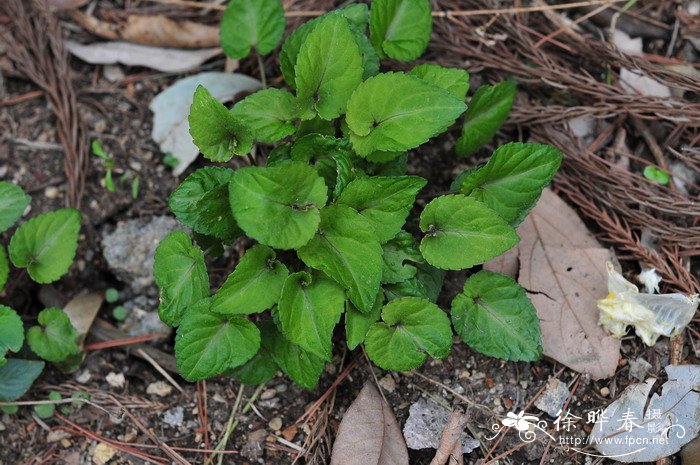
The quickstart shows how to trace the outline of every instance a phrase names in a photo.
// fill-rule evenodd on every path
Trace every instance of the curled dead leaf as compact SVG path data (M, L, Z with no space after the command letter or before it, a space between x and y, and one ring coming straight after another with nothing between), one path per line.
M407 465L409 461L407 448L400 429L392 411L375 387L368 381L345 414L341 422L336 440L333 446L331 465Z
M187 20L175 20L162 16L129 16L125 23L115 24L100 20L93 16L88 15L78 10L71 11L71 17L90 33L106 39L119 40L141 44L163 47L188 48L204 48L219 47L219 28Z

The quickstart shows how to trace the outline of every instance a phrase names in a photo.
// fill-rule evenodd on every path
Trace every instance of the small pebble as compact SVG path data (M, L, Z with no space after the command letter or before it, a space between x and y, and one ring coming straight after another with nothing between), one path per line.
M260 399L263 400L268 400L273 398L276 396L277 392L276 390L271 388L272 389L267 389L260 395Z
M49 199L53 199L57 198L59 194L59 189L54 186L50 186L46 188L45 187L44 193L45 197Z
M275 417L269 421L268 425L272 431L279 431L281 428L283 424L282 419L279 417Z
M123 388L125 383L125 378L122 373L118 373L110 372L105 378L107 382L111 387L116 388Z
M146 392L150 395L155 395L161 397L166 397L171 393L173 388L170 384L163 381L158 381L148 385Z
M610 392L609 388L607 387L602 387L600 391L601 396L605 397L609 396Z
M388 374L381 379L380 379L378 383L383 389L389 393L393 393L396 387L396 383L394 379L391 375Z
M288 387L287 385L282 383L282 384L275 386L275 390L279 393L283 393L283 392L287 391Z

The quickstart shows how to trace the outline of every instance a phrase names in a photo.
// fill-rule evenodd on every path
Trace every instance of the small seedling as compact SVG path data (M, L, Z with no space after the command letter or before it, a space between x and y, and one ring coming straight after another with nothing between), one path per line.
M651 165L649 165L644 168L643 174L645 178L660 184L665 185L669 183L670 179L670 173L666 171Z
M91 144L92 153L103 161L103 165L105 170L105 174L103 178L105 185L106 189L110 192L116 192L116 187L113 180L113 175L112 170L114 169L115 163L114 159L105 152L99 140L95 139Z
M509 360L537 360L543 353L538 319L525 291L511 277L483 271L471 275L447 313L436 304L446 270L470 269L496 257L518 243L517 229L557 171L563 155L550 145L510 143L496 149L486 164L469 169L457 177L449 194L427 198L421 213L411 221L420 231L417 238L406 223L429 179L407 174L407 160L413 150L445 132L464 114L465 121L456 148L459 155L468 155L488 144L506 119L515 97L515 82L483 86L468 100L469 75L465 70L424 63L404 72L379 72L380 59L415 60L425 51L433 28L429 0L374 0L369 10L366 4L352 4L308 21L290 34L281 48L279 60L287 88L265 88L244 98L228 110L201 85L195 92L189 116L190 135L205 158L218 164L249 155L257 144L257 164L244 167L207 166L191 173L171 195L168 203L175 216L195 234L173 231L160 242L155 255L155 279L160 289L159 315L164 322L177 328L175 351L178 370L190 382L225 373L248 383L266 382L280 369L299 385L313 389L334 353L334 329L343 321L345 342L350 350L362 344L371 360L383 369L407 371L419 367L428 357L443 358L450 354L454 331L477 352ZM254 49L258 57L272 52L284 36L284 13L280 0L231 0L221 23L221 45L230 58L243 59ZM242 236L252 243L221 287L212 296L203 250L232 243Z
M47 419L51 418L54 414L56 409L56 404L39 404L34 406L34 410L37 416L42 419ZM53 391L49 393L48 399L52 401L58 401L62 398L59 392Z
M120 321L121 321L125 320L128 314L127 310L122 306L117 306L112 310L112 314L115 320Z
M179 163L179 160L171 154L166 154L163 159L163 163L167 166L171 168L175 168Z
M119 299L119 294L118 290L113 288L110 288L105 291L105 300L109 303L116 303Z

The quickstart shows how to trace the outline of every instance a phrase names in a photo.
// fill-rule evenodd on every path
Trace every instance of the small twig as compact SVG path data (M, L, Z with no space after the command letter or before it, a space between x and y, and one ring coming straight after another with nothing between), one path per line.
M166 370L161 367L151 356L146 353L143 349L139 348L137 351L139 355L152 365L158 372L180 392L189 398L189 394L175 381L173 377L168 374Z
M256 53L257 60L262 87L264 89L268 88L267 87L267 83L264 62L260 53Z
M469 419L462 408L458 406L453 409L449 417L442 434L438 448L434 457L429 465L445 465L449 459L452 464L451 456L455 456L455 450L461 457L462 453L461 441L462 433Z
M152 333L144 335L125 338L122 338L104 342L100 342L84 346L83 350L87 351L98 350L135 344L166 338L167 336L163 334ZM138 350L142 352L142 349Z
M43 96L43 92L39 90L31 91L24 94L19 95L5 99L0 101L0 107L8 106L21 103Z

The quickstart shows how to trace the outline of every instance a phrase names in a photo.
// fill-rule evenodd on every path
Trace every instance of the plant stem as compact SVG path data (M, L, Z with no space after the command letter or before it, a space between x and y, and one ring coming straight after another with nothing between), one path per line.
M265 73L264 65L262 57L259 53L256 53L258 64L261 81L263 89L267 88L266 76Z

